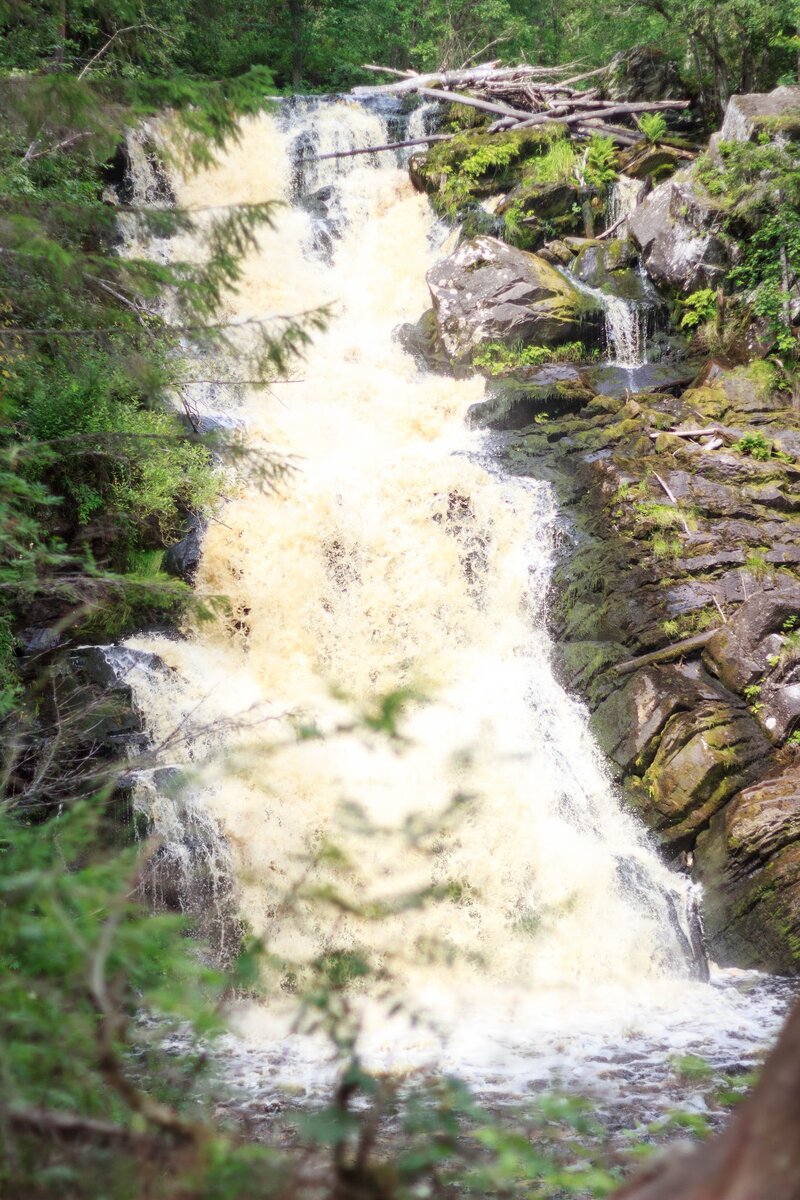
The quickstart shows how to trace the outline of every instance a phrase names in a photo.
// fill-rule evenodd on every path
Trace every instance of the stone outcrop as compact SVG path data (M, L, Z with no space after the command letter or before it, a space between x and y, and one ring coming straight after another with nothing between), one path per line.
M654 189L636 208L629 221L630 232L641 251L647 273L654 282L667 288L690 292L700 287L715 286L730 265L730 256L727 243L721 233L723 210L720 202L707 194L698 183L694 169L690 167L682 170Z
M616 773L628 803L639 812L670 859L691 861L707 893L706 925L712 956L725 963L800 971L800 799L796 798L800 753L792 734L800 728L800 597L799 525L800 467L782 447L794 445L800 426L787 395L767 385L764 364L734 369L712 361L679 393L597 396L572 412L505 433L508 469L553 479L570 523L567 549L557 573L553 610L558 670L565 684L588 700L594 732ZM686 656L618 675L615 665L705 631L711 635ZM716 448L669 433L672 428L696 429L723 416L729 440ZM732 439L758 434L762 458L753 458Z
M800 766L793 765L740 792L722 812L718 814L697 841L698 872L705 889L705 921L708 934L720 957L746 967L753 966L784 973L796 972L800 955Z
M709 194L702 185L697 168L693 165L677 172L666 182L660 184L637 206L629 222L630 231L640 250L648 273L657 284L676 291L690 292L698 288L717 286L735 259L735 246L723 231L724 208L719 199ZM769 93L738 95L729 100L721 129L710 139L709 154L718 157L720 143L752 140L765 131L791 138L800 137L800 87L780 87Z
M490 237L479 237L460 246L453 254L437 263L428 273L427 279L442 344L452 359L466 361L483 343L494 342L509 344L522 341L551 346L580 338L585 322L599 307L548 262L536 255L510 247Z
M785 132L796 134L800 129L800 86L781 86L768 93L755 93L732 96L728 103L720 131L714 135L715 142L751 141L761 132L769 129L777 121Z

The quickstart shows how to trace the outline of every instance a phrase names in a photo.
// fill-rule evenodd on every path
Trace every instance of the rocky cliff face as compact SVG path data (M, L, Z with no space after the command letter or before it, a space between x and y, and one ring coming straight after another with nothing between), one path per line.
M694 358L677 343L672 329L641 366L554 362L492 370L485 401L472 412L475 423L493 428L509 471L551 478L560 494L566 542L554 589L553 612L559 670L567 686L587 700L595 732L629 803L641 814L671 861L684 864L704 884L706 929L712 955L724 964L800 972L800 415L758 337L745 334L733 358ZM433 309L412 344L431 363L464 362L486 341L550 347L578 333L581 317L570 296L569 279L633 303L641 302L642 271L669 297L724 285L738 248L725 233L722 204L704 190L695 169L688 167L641 196L629 219L630 238L605 243L571 237L549 241L533 256L490 239L467 240L430 274ZM783 138L792 135L800 89L781 89L767 97L734 97L722 132L727 140L757 139L777 118ZM564 319L557 331L547 322L553 305Z
M720 370L710 393L698 401L697 392L594 398L578 412L502 435L507 466L521 474L548 475L558 487L566 520L566 546L555 587L553 618L560 672L566 685L588 700L595 732L630 803L652 829L668 858L689 864L706 889L705 921L712 954L724 963L790 972L800 969L800 750L794 730L800 727L800 553L797 513L800 509L800 469L787 449L800 448L800 424L773 393L759 401L759 370ZM716 448L709 438L677 436L670 429L703 429L711 412L725 412L729 440ZM741 450L749 434L770 444L770 456L761 462Z

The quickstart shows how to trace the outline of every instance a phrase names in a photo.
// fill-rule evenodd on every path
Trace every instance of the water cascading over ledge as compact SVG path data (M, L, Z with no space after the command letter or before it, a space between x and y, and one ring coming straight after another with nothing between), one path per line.
M390 959L414 1003L464 1039L486 1035L486 1017L512 1041L546 1025L555 1036L572 1028L565 1010L572 1003L579 1026L597 1006L612 1033L655 1006L707 1005L696 999L675 901L683 886L659 862L636 822L622 811L587 730L583 710L558 686L550 666L545 607L558 518L547 483L500 476L493 464L490 444L463 421L483 383L422 373L393 337L393 330L428 307L424 274L436 255L437 230L431 212L391 154L331 162L313 172L313 191L330 187L338 224L326 263L317 240L292 148L299 137L319 150L386 143L385 117L363 105L331 102L245 122L241 142L214 168L174 184L179 203L196 208L295 197L245 262L244 277L222 314L230 319L334 305L334 317L290 382L237 390L236 416L251 443L297 456L300 468L277 498L241 481L207 535L196 587L231 598L230 619L188 631L184 640L144 634L129 646L156 654L165 667L130 679L155 744L165 744L180 725L169 763L187 770L188 805L209 813L225 845L242 913L257 932L268 929L277 955L312 957L330 945L331 921L312 904L281 914L284 899L326 841L338 839L358 864L356 890L362 902L456 880L459 892L426 910L399 911L370 927L339 917L338 940ZM338 817L356 804L376 828L396 830L419 814L434 826L456 797L468 797L429 854L400 853L392 837L362 837ZM424 696L402 722L403 748L353 723L357 713L398 688ZM402 1041L377 1022L372 1045L391 1060ZM175 238L172 254L198 257L203 241ZM156 826L173 799L147 796ZM298 725L322 731L324 738L298 739Z

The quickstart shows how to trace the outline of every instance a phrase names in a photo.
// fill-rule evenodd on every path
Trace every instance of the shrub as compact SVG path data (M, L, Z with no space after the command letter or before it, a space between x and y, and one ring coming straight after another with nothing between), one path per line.
M667 124L664 115L658 111L654 113L642 113L638 119L639 126L642 132L649 143L655 144L662 140L667 133Z
M609 136L593 134L587 147L584 172L587 183L591 186L601 190L618 178L618 167L617 152L613 139Z
M705 288L694 292L680 303L686 310L680 322L681 328L689 330L694 329L699 325L711 320L717 314L717 294L713 289Z

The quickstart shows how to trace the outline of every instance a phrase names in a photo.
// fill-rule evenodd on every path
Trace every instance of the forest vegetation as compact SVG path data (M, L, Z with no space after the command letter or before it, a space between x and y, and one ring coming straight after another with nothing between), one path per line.
M427 1080L415 1091L364 1070L346 985L374 967L343 948L303 965L298 1021L327 1033L341 1072L328 1106L300 1116L292 1137L274 1145L218 1118L205 1040L221 1030L225 998L256 987L271 950L243 934L235 962L211 968L196 950L187 918L149 911L139 886L154 844L118 823L120 763L94 753L97 701L64 683L53 646L115 640L148 625L175 625L190 606L212 621L226 598L200 606L186 583L164 572L163 552L219 502L221 461L232 462L272 488L286 464L248 454L234 436L207 435L169 400L191 357L226 347L226 328L217 319L222 297L238 278L241 256L274 209L269 203L234 209L215 225L210 255L201 265L120 254L120 214L143 240L191 229L195 216L176 208L149 209L124 193L125 137L132 127L170 112L175 159L189 172L235 138L238 119L293 91L333 92L375 81L362 64L435 71L490 58L592 68L641 43L658 45L707 132L716 127L730 95L795 82L800 58L800 11L796 0L435 0L425 5L402 0L0 0L0 706L3 796L0 811L0 1195L6 1199L241 1200L312 1193L356 1197L611 1195L623 1176L618 1160L594 1161L597 1132L581 1103L546 1099L520 1126L489 1116L455 1080ZM761 287L763 313L789 341L777 349L793 362L774 247L789 236L792 269L798 264L798 165L791 154L765 145L708 170L710 186L730 199L730 220L749 246L737 269L739 287ZM326 314L265 324L247 370L267 383L301 355ZM392 739L405 697L387 696L363 721ZM751 193L752 177L767 168L781 177L781 208ZM484 364L492 374L505 369L505 351L489 347ZM382 1143L375 1129L387 1112L397 1133ZM30 628L51 630L53 640L25 645ZM354 904L332 885L324 903ZM177 1031L178 1050L164 1050L165 1030ZM412 903L433 904L442 897L419 894Z

